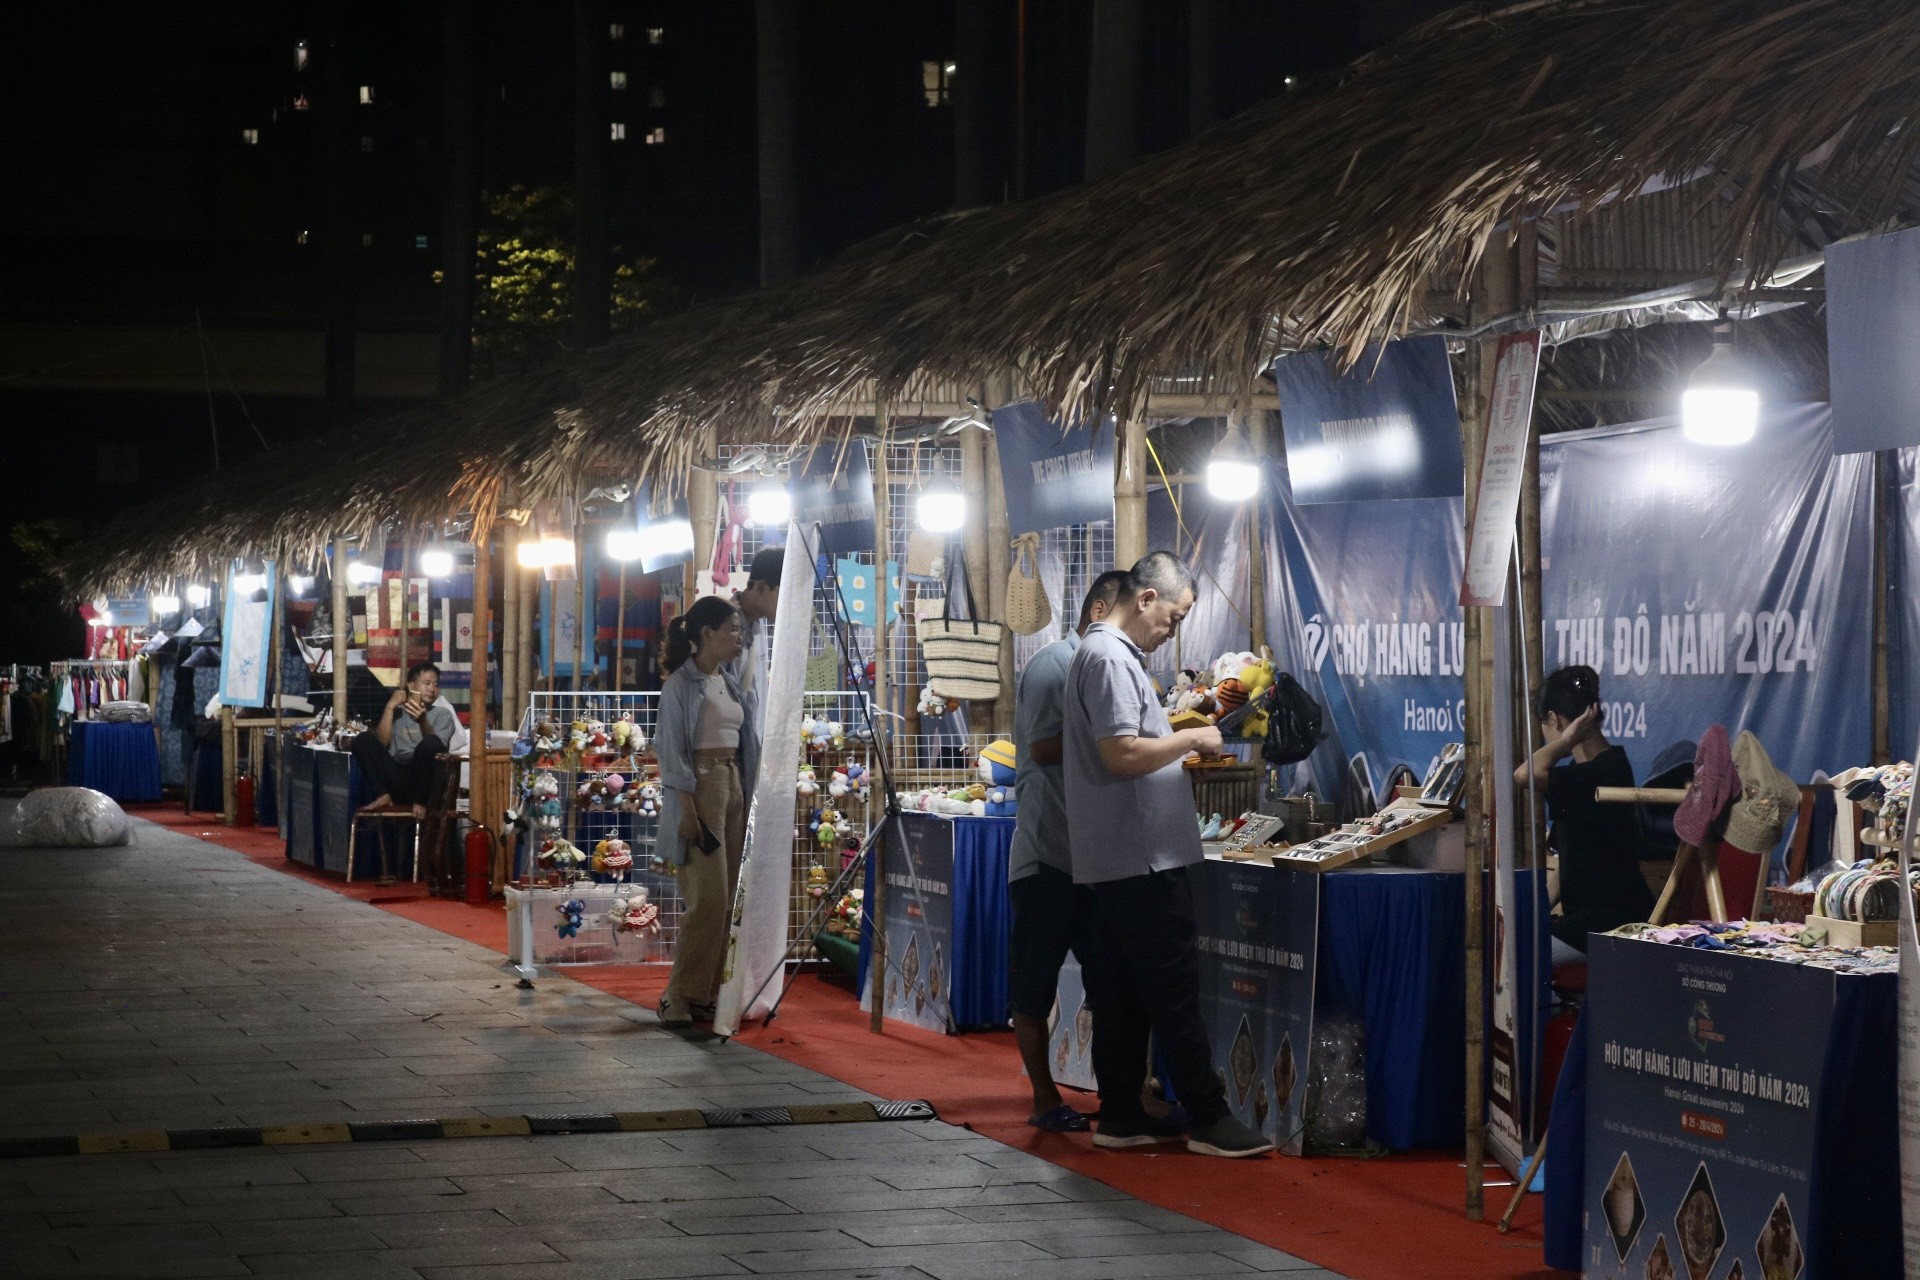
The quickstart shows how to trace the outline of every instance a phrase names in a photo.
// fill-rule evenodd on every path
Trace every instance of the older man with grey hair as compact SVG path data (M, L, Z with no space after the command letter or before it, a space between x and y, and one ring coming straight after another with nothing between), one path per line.
M1094 964L1088 971L1095 1032L1092 1057L1102 1108L1094 1144L1106 1148L1131 1148L1181 1140L1178 1116L1156 1120L1140 1102L1151 1034L1156 1036L1166 1071L1191 1123L1186 1147L1196 1153L1236 1158L1270 1153L1274 1144L1233 1117L1213 1064L1207 1029L1200 1013L1197 932L1188 868L1202 860L1192 785L1183 766L1188 754L1218 755L1223 739L1214 726L1173 731L1145 668L1145 657L1170 639L1195 602L1195 582L1189 567L1171 553L1156 550L1135 563L1105 619L1089 627L1069 667L1063 713L1062 760L1074 882L1089 887Z

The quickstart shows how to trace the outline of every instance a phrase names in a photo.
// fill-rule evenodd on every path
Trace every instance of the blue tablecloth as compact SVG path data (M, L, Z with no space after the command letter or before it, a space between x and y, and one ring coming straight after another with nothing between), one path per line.
M69 737L67 781L69 785L87 787L103 793L120 802L158 801L161 797L161 776L157 745L152 724L74 721Z
M288 742L284 754L285 791L289 813L285 827L288 859L322 870L345 874L353 813L362 801L359 772L348 753ZM377 856L377 838L361 851L367 857Z
M1392 1149L1457 1146L1461 1142L1465 1095L1464 1034L1464 877L1457 873L1377 867L1323 874L1319 950L1319 1018L1342 1013L1358 1017L1365 1028L1369 1138Z
M908 814L901 821L938 824L938 830L950 831L953 844L951 953L949 999L955 1024L960 1028L1005 1026L1008 1016L1008 963L1011 911L1007 885L1008 859L1016 821L1010 818L943 817L938 815ZM871 929L862 930L859 983L864 990L869 959ZM873 889L873 860L868 861L864 886L871 902Z

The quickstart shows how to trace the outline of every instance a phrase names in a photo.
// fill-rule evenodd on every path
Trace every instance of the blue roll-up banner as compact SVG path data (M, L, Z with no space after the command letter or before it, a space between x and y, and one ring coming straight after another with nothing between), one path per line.
M1216 1065L1224 1068L1227 1102L1238 1119L1265 1134L1287 1154L1302 1154L1305 1124L1304 1109L1309 1076L1318 940L1320 875L1209 859L1190 870L1201 972L1201 1007Z
M1110 416L1091 429L1083 423L1065 431L1034 402L1021 402L993 410L992 416L1011 533L1016 535L1079 524L1111 520L1114 516L1114 468L1116 432L1115 420Z
M840 555L874 551L875 514L873 480L865 441L849 441L844 449L837 445L820 445L809 452L804 464L792 473L791 494L793 519L803 526L818 522L822 549Z
M1920 257L1920 227L1832 245L1826 251L1825 280L1834 452L1845 454L1920 445L1920 417L1913 412L1920 397Z
M1460 497L1464 492L1463 458L1453 382L1443 337L1422 337L1369 346L1353 368L1342 375L1334 353L1310 352L1280 357L1273 369L1280 396L1292 498L1297 505L1378 500Z
M951 1032L951 999L954 910L954 829L952 821L936 815L905 814L882 844L887 878L884 909L887 958L884 1016L927 1031ZM861 1009L871 1009L871 971L862 975ZM870 873L865 890L871 902L873 891ZM864 939L863 955L871 950L870 940Z
M267 705L270 680L271 649L278 582L275 562L267 560L259 570L250 570L238 559L230 565L226 581L225 604L221 638L220 695L223 706L242 708L259 708Z
M1696 740L1710 724L1754 731L1782 770L1804 783L1817 768L1835 772L1870 758L1870 457L1832 454L1827 406L1802 404L1764 410L1756 439L1743 447L1723 448L1689 443L1672 420L1549 437L1540 448L1544 668L1589 664L1600 674L1606 731L1644 779L1655 755L1671 743Z

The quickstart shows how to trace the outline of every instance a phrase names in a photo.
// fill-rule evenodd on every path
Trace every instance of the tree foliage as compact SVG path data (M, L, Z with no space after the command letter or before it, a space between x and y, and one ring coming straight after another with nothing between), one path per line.
M489 197L477 238L474 332L474 375L479 378L519 372L550 360L571 346L574 322L572 304L576 260L573 195L567 188L515 186ZM629 254L616 245L612 252L610 321L613 333L631 332L663 310L671 299L671 287L655 273L655 259Z

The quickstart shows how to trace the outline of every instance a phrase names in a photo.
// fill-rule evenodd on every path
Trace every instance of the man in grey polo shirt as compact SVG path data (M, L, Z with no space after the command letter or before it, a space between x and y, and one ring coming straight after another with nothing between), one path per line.
M1145 655L1169 640L1194 603L1194 579L1188 567L1171 553L1156 550L1135 564L1105 620L1089 628L1069 668L1063 718L1063 768L1074 881L1089 888L1092 950L1089 997L1096 1029L1092 1055L1102 1108L1094 1145L1118 1149L1176 1141L1182 1136L1172 1120L1154 1120L1140 1104L1150 1036L1155 1034L1166 1071L1191 1123L1186 1147L1196 1153L1230 1157L1254 1156L1273 1150L1273 1143L1233 1118L1212 1061L1207 1031L1200 1013L1197 931L1187 868L1202 860L1193 792L1183 764L1188 753L1220 754L1221 732L1211 727L1172 731L1144 665Z

